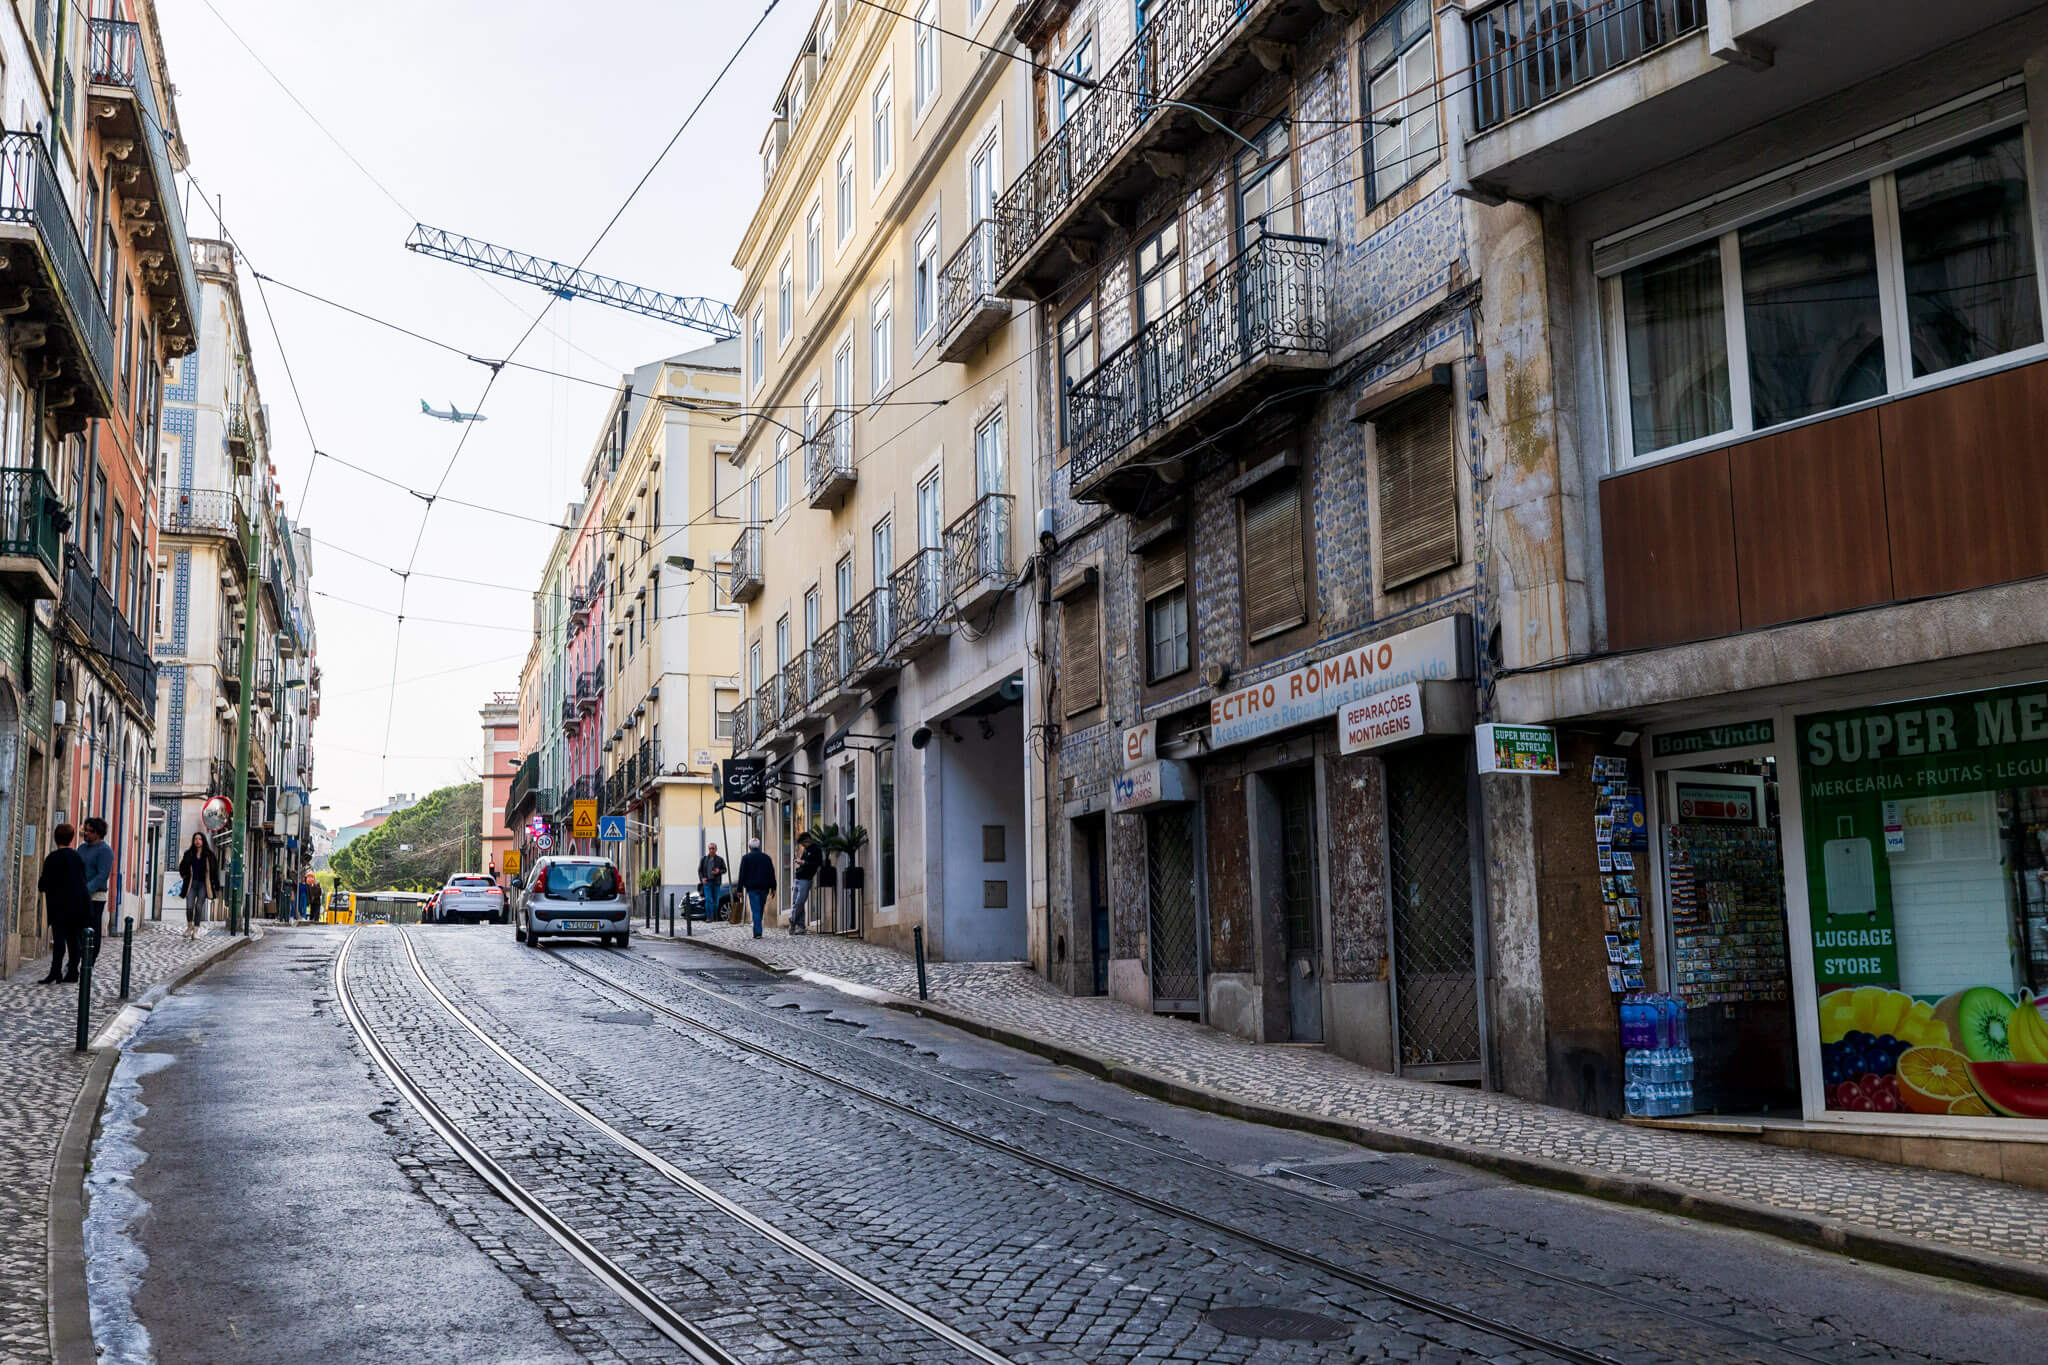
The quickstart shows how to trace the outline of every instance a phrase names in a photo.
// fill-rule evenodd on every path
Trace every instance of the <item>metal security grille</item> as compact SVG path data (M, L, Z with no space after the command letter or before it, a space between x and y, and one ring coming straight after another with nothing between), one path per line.
M1388 760L1387 789L1390 887L1400 1069L1447 1078L1477 1078L1481 1045L1468 839L1466 775L1462 747L1431 746Z
M1317 876L1313 778L1306 775L1290 774L1279 783L1284 874L1283 886L1286 945L1290 960L1300 957L1313 957L1317 941L1316 892Z
M1147 832L1148 891L1153 1008L1155 1012L1198 1012L1200 991L1199 956L1194 879L1194 819L1191 808L1179 808L1150 815Z

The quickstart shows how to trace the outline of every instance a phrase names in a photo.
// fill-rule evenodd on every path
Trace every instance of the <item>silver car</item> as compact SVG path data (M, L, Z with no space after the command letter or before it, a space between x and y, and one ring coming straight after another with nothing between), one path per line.
M441 891L435 910L435 918L442 923L458 923L467 921L503 923L506 917L506 901L504 893L489 875L480 874L457 874L450 879Z
M631 931L631 906L623 878L608 858L587 856L560 856L541 858L526 877L513 880L516 899L515 938L537 948L542 938L595 937L606 946L628 944Z

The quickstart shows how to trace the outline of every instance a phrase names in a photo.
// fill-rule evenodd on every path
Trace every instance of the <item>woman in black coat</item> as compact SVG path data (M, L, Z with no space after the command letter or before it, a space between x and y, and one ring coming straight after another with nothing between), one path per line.
M203 834L195 832L178 865L179 874L184 878L187 927L185 937L196 938L207 918L207 901L218 895L219 870L217 857Z

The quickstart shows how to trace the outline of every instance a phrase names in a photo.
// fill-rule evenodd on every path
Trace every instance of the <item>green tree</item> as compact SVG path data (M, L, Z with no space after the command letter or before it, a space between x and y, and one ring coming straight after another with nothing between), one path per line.
M475 870L480 835L481 787L476 782L438 789L414 805L391 816L381 827L355 840L333 855L330 866L342 888L361 891L384 890L432 891L441 888L454 873Z

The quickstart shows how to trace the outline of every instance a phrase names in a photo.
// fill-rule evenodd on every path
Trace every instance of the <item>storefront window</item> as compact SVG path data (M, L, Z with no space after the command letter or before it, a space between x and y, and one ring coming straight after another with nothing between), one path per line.
M2048 685L2036 685L1802 717L1797 724L1820 1035L1829 1109L2048 1119L2048 1015L2039 996L2048 985Z

